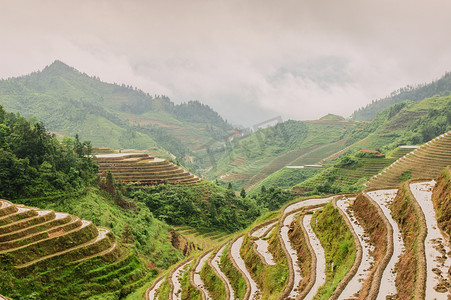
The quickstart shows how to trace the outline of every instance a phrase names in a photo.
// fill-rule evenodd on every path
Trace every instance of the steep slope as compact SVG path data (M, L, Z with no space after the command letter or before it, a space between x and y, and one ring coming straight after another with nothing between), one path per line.
M451 94L451 73L446 73L443 77L428 84L419 85L414 87L409 85L396 91L392 92L390 96L374 101L366 106L354 112L351 117L353 120L370 121L374 119L378 113L382 111L386 108L394 104L402 102L406 100L417 101L437 95L445 96Z
M352 131L352 139L357 141L348 147L345 153L362 150L371 150L366 153L359 153L334 160L333 156L329 158L332 162L313 177L297 185L294 189L297 193L302 194L312 191L323 193L356 192L364 189L363 184L373 176L380 172L401 156L415 149L414 145L395 148L401 145L412 145L425 143L439 135L451 130L451 97L440 97L436 96L417 102L403 102L390 107L378 115L376 119L359 130ZM386 153L386 158L377 156L371 157L371 152L377 150ZM386 187L388 183L383 183L378 187ZM427 176L435 177L439 173L434 173ZM438 170L446 165L440 165Z
M362 150L351 156L346 156L310 178L293 187L293 191L299 194L303 194L312 191L315 193L328 193L351 192L356 192L360 191L364 188L363 184L373 176L391 164L405 154L414 150L415 148L411 146L401 146L392 151L387 157L376 151ZM304 172L309 169L304 169L298 170L294 169L293 171Z
M116 179L120 180L124 183L134 182L138 182L142 185L175 184L186 184L199 182L201 179L178 166L163 159L152 157L144 153L125 153L121 154L103 154L95 156L95 160L99 165L99 176L106 176L109 171L113 174Z
M451 166L449 166L443 170L439 177L437 179L437 183L433 190L432 199L436 213L438 223L441 229L449 235L447 236L451 236Z
M451 131L449 131L432 140L399 159L382 172L369 180L366 184L367 186L372 187L397 186L402 181L408 179L431 178L437 177L444 168L451 164Z
M230 143L227 153L216 161L207 173L207 178L219 178L226 182L231 182L236 186L245 186L248 190L274 172L288 165L297 164L313 164L346 147L349 132L357 127L358 123L341 120L331 120L327 119L312 121L294 121L290 120L265 129L261 129L245 137Z
M4 294L14 298L20 298L31 296L49 299L59 299L78 295L83 298L107 292L114 294L127 293L127 286L138 281L146 275L147 271L142 262L116 240L110 230L94 226L90 221L82 220L66 213L56 213L51 210L40 210L35 208L17 205L5 200L0 200L0 257L2 261L0 291ZM122 275L117 279L117 285L105 284L114 279L119 270ZM60 280L67 280L66 286L61 286ZM37 284L42 281L45 285Z
M451 130L451 96L442 97L437 95L432 97L423 99L417 102L407 101L393 105L378 114L372 122L365 126L364 130L360 133L356 132L354 134L356 141L349 149L356 151L361 149L382 150L390 150L402 145L416 145L424 143L445 132Z
M439 227L446 226L448 220L443 220L448 201L449 170L445 170L438 179L438 184L432 189L433 181L404 183L399 189L369 189L359 194L343 194L325 198L315 198L299 199L287 204L280 210L266 215L259 224L237 234L225 243L214 245L213 253L221 252L223 257L231 262L219 266L226 276L226 280L216 282L222 291L229 288L226 281L230 280L231 286L240 280L245 288L237 298L242 299L395 299L448 299L450 292L448 275L451 262L447 245L449 238L446 234L441 235ZM148 299L155 299L161 281L157 280L148 291ZM182 283L182 293L189 288L189 283ZM198 255L210 255L211 248ZM196 273L195 267L186 272ZM437 218L433 211L433 202L437 213ZM223 251L229 242L229 251ZM160 297L168 292L161 290ZM206 283L207 293L212 295ZM229 299L222 294L220 299ZM211 268L205 263L203 268Z
M152 147L161 147L171 152L181 159L200 144L204 144L215 138L220 138L227 135L231 126L209 107L198 102L192 102L176 105L164 96L152 96L130 86L104 83L97 77L91 77L72 68L59 61L56 61L39 72L35 72L29 75L0 81L0 103L9 110L20 113L27 117L35 116L44 121L46 127L53 131L70 136L77 134L83 139L89 140L96 146L106 146L114 148L125 148L148 149Z

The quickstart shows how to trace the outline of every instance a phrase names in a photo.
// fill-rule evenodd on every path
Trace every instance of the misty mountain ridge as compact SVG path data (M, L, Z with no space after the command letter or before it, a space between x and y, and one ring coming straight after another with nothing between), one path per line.
M49 130L68 136L79 134L81 139L90 140L94 146L107 146L113 148L129 148L142 149L157 148L165 150L182 159L201 143L206 143L213 139L217 139L227 135L232 126L210 107L197 101L175 104L165 95L151 95L131 86L105 83L95 76L89 76L58 60L38 72L27 75L0 81L0 103L7 109L14 112L19 112L26 117L34 116L43 121Z
M421 84L414 86L408 85L393 92L388 96L382 99L374 100L369 104L354 111L350 118L353 120L362 121L370 121L374 119L379 112L392 105L408 100L414 101L416 102L437 95L446 96L451 94L451 72L448 72L437 80L427 83Z

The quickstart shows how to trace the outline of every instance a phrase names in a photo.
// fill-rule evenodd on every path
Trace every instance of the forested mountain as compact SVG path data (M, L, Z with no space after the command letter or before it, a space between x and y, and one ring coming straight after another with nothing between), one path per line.
M376 100L364 107L357 110L351 115L351 120L370 121L374 119L378 113L382 111L386 108L394 104L402 102L406 100L417 101L436 95L445 96L451 94L451 73L446 73L442 78L427 84L422 84L415 86L408 85L393 92L388 96L382 99Z
M24 76L0 81L0 104L10 111L19 112L26 117L36 116L52 131L63 135L72 136L78 134L81 139L90 140L93 146L105 146L117 149L121 148L150 149L161 148L175 155L181 161L202 143L206 143L213 139L227 135L231 126L209 107L196 101L192 101L176 105L166 96L151 95L131 86L105 83L95 76L91 77L59 61L56 61L41 71Z

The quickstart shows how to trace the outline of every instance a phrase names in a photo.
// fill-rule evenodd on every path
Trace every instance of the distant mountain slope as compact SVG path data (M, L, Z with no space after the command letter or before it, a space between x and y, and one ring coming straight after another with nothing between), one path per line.
M376 118L370 123L365 126L361 133L355 132L356 143L351 146L351 150L356 151L362 149L369 149L376 150L379 148L391 150L401 145L418 145L424 143L449 130L451 123L451 96L442 97L438 96L434 96L417 102L407 101L393 105L378 114Z
M94 146L106 146L114 148L134 148L143 150L153 147L160 147L174 154L181 160L201 143L206 143L214 138L225 136L232 127L208 106L195 101L176 105L164 96L152 96L130 86L111 84L102 82L96 77L91 77L59 61L56 61L39 72L35 72L29 75L0 81L0 102L6 109L19 112L26 117L35 116L42 120L49 130L65 135L73 136L78 133L80 138L91 141Z
M226 182L231 182L238 187L244 186L249 189L274 172L290 164L313 164L346 147L350 132L359 126L358 122L325 118L325 120L306 121L302 122L290 120L265 129L261 129L230 144L227 152L219 158L207 173L208 178L219 178Z
M393 92L390 96L374 101L366 106L357 110L351 116L352 120L370 121L374 119L379 112L394 104L402 102L406 100L417 101L437 95L446 96L451 94L451 71L439 79L430 83L416 86L410 86L410 85Z
M443 97L435 96L418 102L407 101L393 105L382 112L371 123L367 123L362 129L352 132L352 138L357 141L348 147L347 153L353 153L362 149L379 150L387 154L399 146L406 145L421 145L442 134L451 130L451 96ZM308 191L329 193L354 192L363 189L363 183L394 162L394 158L399 158L399 149L396 155L388 155L386 159L378 158L361 158L353 156L346 156L329 164L313 177L299 184L294 188L298 193L302 194ZM377 186L386 186L389 184L385 182ZM434 173L429 176L431 178L439 175ZM445 167L440 164L441 170Z

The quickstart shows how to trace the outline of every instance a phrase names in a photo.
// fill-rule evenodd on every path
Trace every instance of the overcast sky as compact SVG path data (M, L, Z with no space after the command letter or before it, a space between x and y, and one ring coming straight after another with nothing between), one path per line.
M130 84L152 94L166 94L176 103L192 100L198 100L211 106L232 123L250 126L276 116L286 119L315 119L330 112L347 117L356 109L405 85L428 82L451 70L451 0L343 0L339 1L311 0L278 1L258 0L229 0L225 1L205 0L162 1L142 0L0 0L0 78L19 76L39 70L58 59L87 74L99 76L103 81Z

